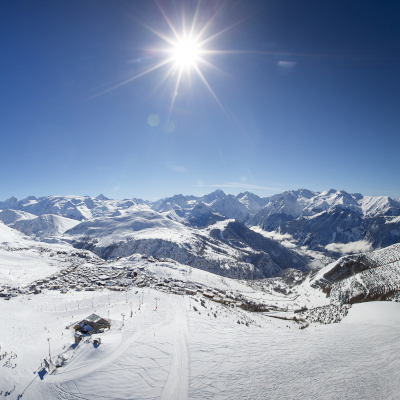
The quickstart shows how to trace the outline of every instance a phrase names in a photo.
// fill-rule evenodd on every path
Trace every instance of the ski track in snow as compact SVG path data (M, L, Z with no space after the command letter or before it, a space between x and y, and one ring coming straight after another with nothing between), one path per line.
M0 378L1 390L17 383L17 389L8 398L13 399L25 390L23 398L31 400L44 399L222 399L289 399L298 398L321 399L360 399L397 398L400 388L400 343L398 339L400 332L399 303L387 302L356 304L340 324L314 325L300 331L297 324L235 309L231 309L206 300L203 306L187 297L161 293L146 289L144 304L130 317L124 293L111 293L111 305L108 305L108 293L96 293L94 310L90 305L93 299L80 300L81 310L61 311L61 304L57 304L58 312L46 313L37 311L39 305L48 303L49 296L0 302L0 315L6 315L7 310L15 315L12 330L0 325L1 348L18 353L18 369L2 368ZM93 312L106 316L110 308L115 322L110 331L104 332L102 344L96 349L91 342L81 342L65 366L41 380L32 375L32 368L37 368L37 360L48 355L47 337L52 337L52 356L62 353L62 343L72 343L69 335L60 340L62 331L66 336L65 325L74 320L79 320ZM256 321L248 326L236 323L238 319ZM124 327L117 320L122 311L126 314ZM128 293L128 299L136 299L139 295L133 290ZM52 302L65 302L65 297L52 297ZM27 328L27 320L35 321L34 326ZM154 300L155 296L160 298L157 311ZM194 303L199 311L192 310ZM42 329L46 321L47 330Z
M192 361L189 398L239 399L332 398L350 398L354 399L391 398L398 392L399 362L397 355L400 348L399 343L393 345L397 334L386 329L382 333L382 327L374 327L366 332L365 327L359 326L344 330L339 326L323 327L324 333L314 332L276 332L278 336L270 336L261 331L258 336L244 327L241 335L227 332L214 332L212 341L204 341L201 337L194 338L191 349ZM231 352L226 353L225 343L236 343ZM218 330L214 327L207 326L209 330ZM193 357L193 353L198 353L201 357Z

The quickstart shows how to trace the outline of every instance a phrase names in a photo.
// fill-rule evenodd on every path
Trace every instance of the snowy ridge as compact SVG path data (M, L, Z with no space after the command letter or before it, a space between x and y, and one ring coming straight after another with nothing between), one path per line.
M255 215L248 221L249 225L261 225L271 216L278 214L284 214L292 219L295 219L301 216L312 216L324 212L330 213L337 208L353 212L365 217L388 216L400 215L400 203L386 196L375 197L365 196L365 197L360 194L350 194L342 190L336 190L332 189L319 193L303 189L295 191L290 191L270 197L268 203Z
M25 211L38 216L45 214L51 214L63 216L67 218L74 219L79 221L86 220L100 216L109 215L119 210L128 208L134 205L141 204L146 204L146 202L140 199L116 200L110 200L101 195L96 198L88 196L50 196L38 198L31 196L19 201L14 197L0 203L0 209L9 209Z
M55 196L39 197L31 196L19 201L14 197L0 203L0 210L10 209L28 212L37 216L44 214L54 214L78 220L85 220L102 216L110 215L114 212L125 209L135 205L148 205L154 210L160 212L175 210L178 214L190 211L198 204L203 203L208 206L214 211L228 218L234 218L251 225L259 225L265 222L264 220L276 214L283 214L291 218L297 218L301 216L312 216L324 211L329 212L337 208L345 209L359 214L364 217L389 216L400 216L400 198L395 199L385 196L376 197L364 196L360 194L350 194L342 190L331 189L320 193L304 189L287 191L270 197L262 198L249 192L240 193L236 196L226 194L221 190L217 190L202 197L178 195L153 202L146 201L139 199L111 200L102 195L96 197L84 196Z
M170 198L163 199L156 202L152 205L152 209L159 212L166 212L173 210L182 220L182 222L194 227L205 227L208 220L210 223L228 218L234 218L244 222L249 217L251 210L255 209L255 201L250 202L247 195L243 194L237 196L227 195L221 190L216 191L202 197L177 195ZM203 214L201 219L199 213ZM253 195L256 199L258 196Z
M0 211L0 221L7 225L12 225L17 222L23 220L31 220L35 218L36 218L36 216L32 214L22 211L9 209L5 209L5 210Z
M0 222L0 245L4 246L6 245L12 247L22 245L26 245L26 238L19 232L11 228L6 225L1 221Z
M168 208L169 204L162 212L166 217L182 224L196 228L203 228L218 221L226 220L224 219L228 218L218 213L209 206L203 202L199 201L191 208L185 209L175 208Z
M258 196L254 194L247 191L237 195L236 197L240 202L244 204L251 214L254 214L260 209L268 203L269 199L270 198L261 198Z
M374 217L382 215L389 216L396 216L400 215L399 210L400 205L399 201L394 200L389 197L385 196L375 197L366 196L361 199L358 202L361 208L363 215L369 217Z
M44 237L57 236L72 228L80 222L78 221L60 216L56 215L48 214L44 214L40 216L30 220L26 219L17 221L13 224L13 228L17 229L27 235L34 235L38 237Z

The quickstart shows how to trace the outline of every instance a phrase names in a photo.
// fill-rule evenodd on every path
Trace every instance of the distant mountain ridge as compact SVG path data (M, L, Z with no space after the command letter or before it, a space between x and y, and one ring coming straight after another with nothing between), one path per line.
M249 192L245 192L235 196L229 194L225 194L221 189L201 197L179 195L159 200L151 205L152 209L159 212L164 212L172 210L181 218L181 222L194 227L203 227L207 225L198 221L195 214L197 205L201 203L208 207L208 219L212 224L212 221L219 220L219 216L211 215L216 213L226 219L233 218L245 223L248 218L259 210L268 202L269 198L262 198ZM205 212L203 212L202 218L205 222Z
M367 240L374 249L400 242L400 201L386 196L374 197L332 189L321 192L317 192L306 189L288 191L268 197L262 198L250 192L244 192L234 196L218 190L200 197L180 194L153 202L137 199L113 200L101 195L96 197L84 196L50 196L37 198L32 195L20 201L13 197L0 203L1 219L8 225L12 219L30 219L29 214L38 217L45 215L54 215L78 221L86 221L98 218L117 216L124 210L137 206L147 207L173 221L197 229L203 229L222 220L235 219L249 227L256 226L268 232L275 231L292 236L295 245L317 250L324 251L326 246L333 243L346 243ZM48 219L45 221L36 221L37 228L27 229L28 222L16 223L15 227L25 233L62 232L66 223Z
M59 215L67 218L74 219L79 221L86 220L106 215L110 215L115 212L122 209L126 209L132 206L142 204L150 204L150 202L139 199L111 200L101 195L95 198L88 196L47 196L36 198L35 196L31 196L19 201L14 196L0 203L0 210L10 209L24 211L39 216L45 214Z
M372 244L372 248L377 248L394 244L400 242L400 203L386 196L374 197L357 194L350 194L344 191L337 191L333 189L318 193L302 190L285 192L271 197L269 203L246 221L247 226L258 226L267 231L278 231L282 234L290 234L299 246L307 246L308 248L322 250L331 243L347 243L365 240Z

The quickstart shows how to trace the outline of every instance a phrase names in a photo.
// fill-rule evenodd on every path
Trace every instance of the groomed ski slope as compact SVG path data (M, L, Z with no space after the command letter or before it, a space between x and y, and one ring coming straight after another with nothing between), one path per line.
M301 331L295 322L276 319L227 307L205 300L205 307L190 297L162 293L152 289L144 288L121 292L75 292L64 295L54 292L0 302L0 314L4 323L0 324L0 353L11 351L18 356L6 365L6 358L1 362L0 391L11 391L8 399L17 399L20 393L23 399L283 399L303 398L316 399L360 399L397 398L400 391L400 340L400 304L389 302L355 304L341 324L313 325ZM83 341L75 349L67 350L73 342L73 331L65 327L94 313L106 318L109 310L112 328L102 335L102 344L96 348L91 341ZM48 337L50 341L52 358L64 352L67 364L51 375L39 376L40 363L48 354ZM139 296L145 297L139 310ZM123 327L121 313L126 313ZM131 302L134 315L130 318ZM159 299L155 310L155 296Z

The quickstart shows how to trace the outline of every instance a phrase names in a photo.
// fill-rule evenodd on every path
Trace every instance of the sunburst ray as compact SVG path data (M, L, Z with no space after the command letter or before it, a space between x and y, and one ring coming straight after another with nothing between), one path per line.
M119 83L110 88L107 89L88 98L87 100L90 100L100 96L111 91L128 83L145 75L169 63L173 60L173 56L171 58L164 60L152 67L151 67L144 71L138 74Z

